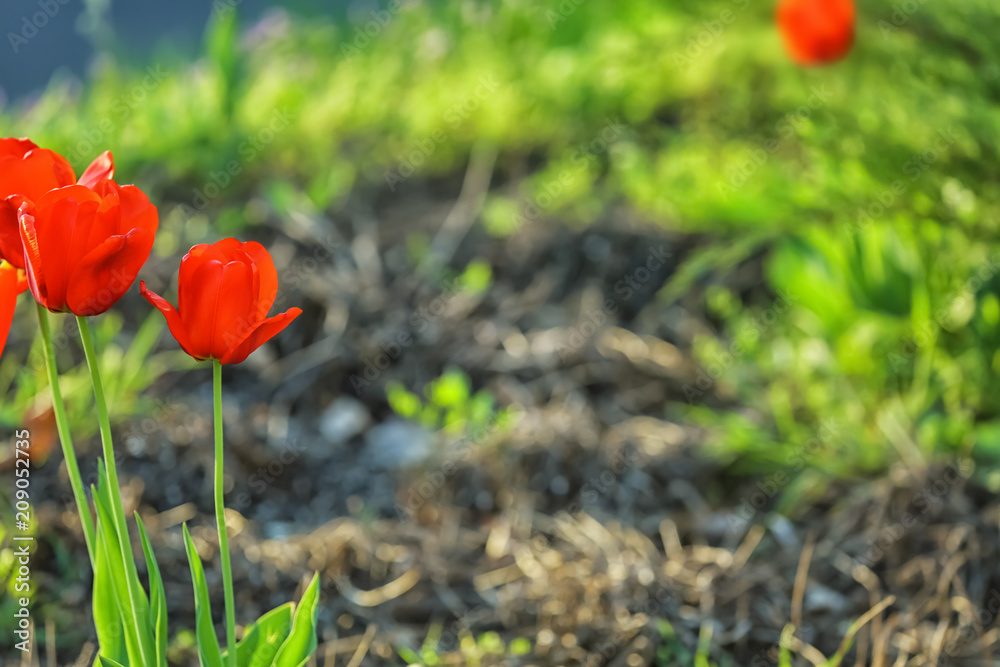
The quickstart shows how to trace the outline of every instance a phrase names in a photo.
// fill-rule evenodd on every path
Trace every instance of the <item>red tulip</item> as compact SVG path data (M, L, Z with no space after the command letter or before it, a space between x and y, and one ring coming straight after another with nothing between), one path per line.
M149 302L164 314L170 330L186 353L199 360L214 359L224 364L239 364L251 353L284 329L303 311L297 307L270 318L266 317L277 297L277 273L270 255L263 246L254 242L243 243L229 237L212 245L202 244L194 246L180 263L177 309L160 296L148 290L144 282L140 282L140 291Z
M853 43L855 31L855 8L853 0L780 0L777 11L777 21L789 56L799 65L820 65L834 62L847 55Z
M29 288L37 301L53 312L72 312L77 315L88 316L106 312L129 289L149 255L158 225L158 212L142 191L132 185L120 186L112 180L101 179L92 188L81 185L71 185L55 189L43 195L34 203L27 201L21 204L18 214Z
M20 207L25 201L36 201L51 190L76 183L94 189L101 181L113 178L114 172L113 158L110 152L106 152L94 160L78 181L70 164L57 152L40 148L27 138L0 138L0 259L5 259L18 268L24 268L24 258L18 226L17 214Z
M23 271L6 262L0 262L0 353L2 353L12 321L18 295L27 289L26 277Z

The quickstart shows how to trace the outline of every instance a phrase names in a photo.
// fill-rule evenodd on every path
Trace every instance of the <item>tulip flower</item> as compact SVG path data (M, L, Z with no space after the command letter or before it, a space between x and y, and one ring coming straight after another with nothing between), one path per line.
M153 306L162 312L172 333L186 353L199 360L214 359L224 365L240 363L251 353L280 332L303 311L294 307L283 313L266 318L277 296L277 273L270 255L258 242L243 243L230 237L212 245L204 244L194 246L182 260L179 273L178 305L176 309L163 298L147 289L144 282L140 282L140 292Z
M277 273L272 259L264 247L254 242L242 243L232 237L210 244L195 245L181 261L179 272L178 305L176 309L163 298L147 289L144 282L139 282L142 295L165 316L169 329L186 353L199 360L213 359L213 371L215 444L215 469L214 478L216 517L223 577L228 666L236 667L234 598L228 540L224 514L223 432L221 392L222 380L221 365L240 363L251 353L281 331L303 311L297 307L273 317L266 317L277 297ZM190 547L189 554L198 607L207 607L208 594L199 583L201 566L195 551ZM199 632L199 651L203 664L221 664L220 650L213 639L204 642ZM212 632L210 619L204 634ZM287 664L301 664L297 659ZM310 624L315 625L314 615Z
M114 172L113 158L109 150L94 160L78 181L72 167L65 158L51 150L40 148L27 138L0 138L0 259L4 259L20 269L25 267L18 225L18 210L25 201L36 201L51 190L73 184L79 184L88 188L94 188L103 181L113 178Z
M804 66L828 64L843 58L853 45L855 30L855 8L853 0L780 0L777 10L777 21L788 55L797 63Z
M0 353L2 353L12 321L18 295L27 290L27 282L24 272L18 269L9 263L0 261Z
M105 312L120 299L133 283L151 250L158 225L158 212L143 192L134 186L120 186L112 180L105 179L96 183L94 189L81 185L70 185L49 191L34 202L26 201L19 207L18 218L29 288L37 301L53 312L72 312L78 316L90 316Z
M28 138L0 138L0 352L6 340L18 294L28 288L36 298L46 366L53 399L53 411L91 562L95 563L95 533L75 455L58 381L53 343L44 307L91 315L106 310L117 298L110 300L102 310L82 304L94 300L83 291L96 292L95 284L115 270L116 253L101 244L101 233L115 234L120 226L123 201L113 180L114 168L112 153L106 152L94 160L78 181L71 165L57 152L40 148ZM47 199L46 194L72 187L73 202L80 203L92 198L106 205L98 212L99 205L71 206L68 199L53 209L52 203L61 196ZM130 204L130 209L148 226L149 216ZM122 291L132 283L139 269L136 265L135 272ZM73 281L72 296L67 298L69 281ZM31 260L25 256L24 245L27 241ZM155 232L156 216L153 208L152 227ZM22 220L29 228L25 240ZM87 221L100 223L84 229ZM64 302L70 297L75 307ZM43 257L46 271L41 270Z

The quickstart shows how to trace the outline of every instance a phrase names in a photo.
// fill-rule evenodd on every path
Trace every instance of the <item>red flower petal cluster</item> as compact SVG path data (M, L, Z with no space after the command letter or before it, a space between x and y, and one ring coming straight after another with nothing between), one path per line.
M777 22L788 54L797 63L804 66L828 64L841 59L849 52L854 42L855 30L855 6L853 0L780 0L777 10Z
M18 210L25 201L36 201L51 190L76 183L92 189L102 181L114 178L114 165L111 153L106 152L94 160L78 181L73 169L66 159L54 151L40 148L27 138L0 138L0 259L5 259L18 268L24 268L24 260L18 228Z
M204 244L194 246L181 262L179 274L178 305L176 309L163 298L147 289L144 282L139 283L141 292L150 303L164 314L171 332L185 351L197 360L215 359L224 364L239 364L251 353L281 331L303 311L297 307L272 317L266 317L277 297L277 273L271 256L259 243L251 242L242 243L229 237L212 245Z
M36 300L54 312L72 312L77 315L88 316L105 312L120 299L133 283L150 254L158 224L157 210L136 186L121 186L110 180L101 180L92 189L83 185L71 185L51 190L34 203L26 202L21 205L18 215L29 288Z

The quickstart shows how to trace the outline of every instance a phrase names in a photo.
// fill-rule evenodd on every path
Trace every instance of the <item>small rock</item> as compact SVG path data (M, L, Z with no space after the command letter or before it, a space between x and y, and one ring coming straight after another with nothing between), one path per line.
M355 435L362 432L370 422L370 416L363 404L353 398L343 397L335 400L323 413L320 420L320 430L324 437L334 444L343 444Z
M372 468L381 469L395 469L408 467L418 464L426 459L431 451L432 435L422 428L400 419L393 418L372 428L366 433L365 440L366 444L363 457Z
M840 593L824 586L814 583L809 586L806 592L804 601L805 607L808 611L825 611L835 614L839 614L843 612L846 607L846 602L844 596Z
M277 521L268 521L264 526L264 533L266 538L271 540L284 541L296 534L302 529L291 522Z

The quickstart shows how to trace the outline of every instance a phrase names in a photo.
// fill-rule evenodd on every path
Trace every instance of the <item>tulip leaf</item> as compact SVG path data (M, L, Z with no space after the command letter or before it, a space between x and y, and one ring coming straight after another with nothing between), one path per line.
M259 619L246 629L243 639L237 644L237 667L269 667L274 664L275 656L291 630L294 605L288 602L262 615Z
M121 621L135 638L134 644L128 644L129 635L125 635L129 658L134 662L141 664L151 662L154 650L153 636L149 624L149 602L144 589L140 586L135 564L130 558L126 563L123 545L129 538L127 528L123 525L120 531L114 519L113 498L104 461L98 460L98 492L95 496L96 504L104 513L105 525L109 535L113 535L114 553L110 562L111 570L120 581L116 581L116 590L120 605ZM121 519L124 525L124 517L122 513Z
M122 624L111 571L100 524L98 520L95 554L95 569L93 583L93 598L92 602L95 628L97 633L99 650L102 659L120 662L126 659L126 649L124 635L125 630Z
M111 590L123 628L127 655L135 661L141 662L141 650L138 630L133 623L129 622L131 618L131 602L127 588L125 568L121 554L120 543L108 508L107 483L106 478L100 475L98 488L91 487L97 513L97 524L98 546L107 565ZM110 632L114 632L113 625Z
M223 667L222 660L217 637L213 628L208 590L200 557L196 550L185 522L183 532L192 578L195 601L196 615L196 633L199 657L202 667Z
M319 578L317 572L307 588L296 610L292 624L292 628L287 640L282 644L274 663L275 667L299 667L305 664L317 647L316 623L317 619L317 607L319 595Z
M137 511L135 516L141 540L148 573L152 615L155 641L155 654L157 667L166 667L167 630L167 608L164 588L160 571L143 523Z
M236 661L237 667L246 667L250 662L259 639L259 630L255 624L245 628L243 638L236 645ZM228 649L223 649L221 653L222 659L224 664L228 664Z
M101 667L127 667L127 665L102 655L100 658Z
M291 631L294 606L292 603L286 603L265 614L254 624L258 629L259 637L257 646L248 667L269 667L274 664L277 654Z

